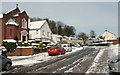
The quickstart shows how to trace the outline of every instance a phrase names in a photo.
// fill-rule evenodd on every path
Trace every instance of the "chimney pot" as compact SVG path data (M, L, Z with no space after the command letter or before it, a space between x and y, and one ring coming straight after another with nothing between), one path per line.
M18 4L16 4L16 9L18 9Z

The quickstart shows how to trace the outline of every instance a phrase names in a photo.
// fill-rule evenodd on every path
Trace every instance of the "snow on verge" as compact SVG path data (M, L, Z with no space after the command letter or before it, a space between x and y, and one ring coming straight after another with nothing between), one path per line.
M48 56L48 53L46 52L42 53L36 54L35 55L25 56L11 56L7 57L10 58L12 60L13 66L20 65L24 65L25 66L29 65L30 66L37 63L41 63L41 62L45 61L56 58L57 57L63 56L63 55L55 56ZM84 48L80 47L79 48L75 48L71 51L73 52L68 52L64 55L74 53L75 52L79 50L82 50Z
M106 49L101 49L97 56L95 58L93 62L91 67L88 69L86 73L95 73L93 72L98 69L97 68L96 66L100 64L98 64L100 58L104 52L105 50Z
M100 61L98 60L100 60L103 55L104 57L103 53L104 53L106 49L108 52L108 59L114 56L118 55L119 50L118 49L119 45L111 45L110 47L103 49L100 50L100 51L94 60L91 67L88 69L86 73L97 73L95 72L100 73L103 72L101 73L106 73L108 72L104 70L104 69L100 71L97 69L100 64ZM102 62L104 66L102 67L105 68L105 64L104 61ZM106 67L107 67L107 66L106 65ZM98 72L98 71L99 71L100 72Z

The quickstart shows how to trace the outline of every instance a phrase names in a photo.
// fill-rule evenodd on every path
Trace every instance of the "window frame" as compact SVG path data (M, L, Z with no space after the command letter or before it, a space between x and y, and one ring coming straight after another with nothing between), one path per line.
M12 29L10 29L10 36L12 36Z
M47 36L49 37L49 32L47 32Z
M22 28L27 29L27 22L25 18L23 18L22 21Z
M42 35L45 36L45 32L46 31L42 30Z
M36 35L38 35L38 30L36 30Z

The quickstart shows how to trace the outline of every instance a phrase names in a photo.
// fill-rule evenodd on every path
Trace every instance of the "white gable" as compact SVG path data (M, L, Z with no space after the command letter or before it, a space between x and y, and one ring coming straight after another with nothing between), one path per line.
M100 38L100 36L105 37L105 40L114 40L115 38L115 34L112 33L106 30L105 32L99 35Z
M51 35L52 33L47 21L45 20L40 21L30 22L29 29L30 29L29 32L29 39L35 39L40 38L45 39L43 38L50 39L51 39ZM44 39L44 41L45 41L45 40Z
M0 14L0 18L3 18L3 14Z
M46 21L47 20L44 20L40 21L30 22L30 24L29 28L32 29L39 29L43 26Z

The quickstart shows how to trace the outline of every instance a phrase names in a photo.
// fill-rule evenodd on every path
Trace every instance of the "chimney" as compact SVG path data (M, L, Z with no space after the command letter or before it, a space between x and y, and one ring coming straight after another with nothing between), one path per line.
M16 9L18 9L18 4L16 4Z

